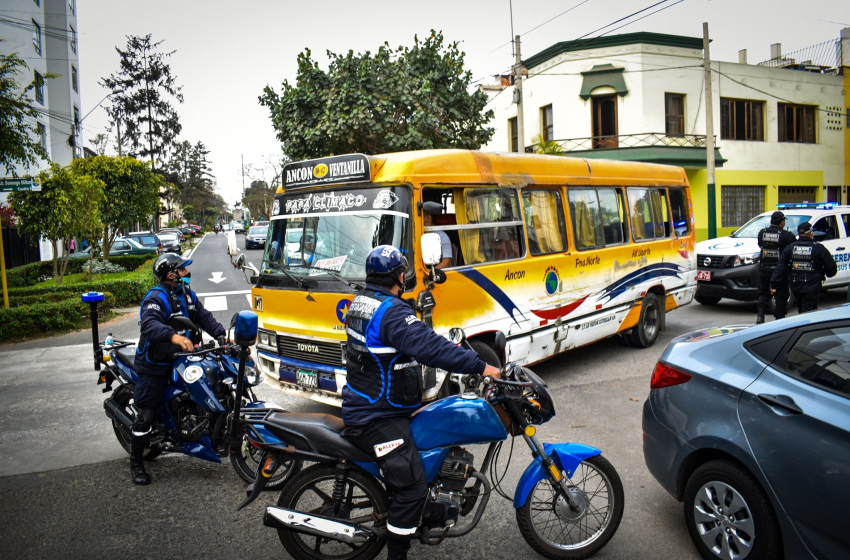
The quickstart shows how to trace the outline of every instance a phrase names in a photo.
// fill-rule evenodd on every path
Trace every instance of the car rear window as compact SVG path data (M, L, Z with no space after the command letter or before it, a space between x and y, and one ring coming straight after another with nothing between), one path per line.
M136 240L140 243L144 245L154 245L158 244L158 241L156 237L150 236L144 236L140 237L137 237Z
M252 227L249 231L250 234L259 235L263 234L267 234L268 227Z

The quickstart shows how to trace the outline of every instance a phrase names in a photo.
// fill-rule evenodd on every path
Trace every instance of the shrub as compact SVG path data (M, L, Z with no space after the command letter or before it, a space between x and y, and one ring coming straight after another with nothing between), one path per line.
M119 273L126 271L123 267L110 261L94 260L92 263L92 274L98 274Z
M82 302L79 297L56 302L34 303L6 309L0 308L0 340L5 340L39 332L71 329L80 326L89 315L89 305ZM99 306L99 312L106 313L114 304L114 298L111 294L107 294L104 300Z
M13 268L7 270L7 282L9 288L21 288L35 285L41 277L53 278L53 272L52 261L42 261ZM108 262L122 266L126 270L132 270L149 260L149 255L127 255L111 257ZM73 274L82 272L88 265L89 260L85 258L69 258L66 274Z

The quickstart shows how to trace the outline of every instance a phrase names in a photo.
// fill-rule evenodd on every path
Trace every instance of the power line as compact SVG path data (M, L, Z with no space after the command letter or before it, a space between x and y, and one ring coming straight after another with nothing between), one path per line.
M584 0L578 4L577 4L565 11L547 20L533 28L521 34L523 36L527 35L539 28L560 17L586 3L591 0ZM514 41L509 41L503 44L488 52L485 56L490 54L512 43Z

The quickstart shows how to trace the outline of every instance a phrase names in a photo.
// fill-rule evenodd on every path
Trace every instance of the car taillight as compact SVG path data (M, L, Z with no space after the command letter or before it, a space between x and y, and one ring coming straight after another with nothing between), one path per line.
M656 365L653 372L651 380L650 389L657 389L685 383L690 380L692 376L685 372L681 371L659 361Z

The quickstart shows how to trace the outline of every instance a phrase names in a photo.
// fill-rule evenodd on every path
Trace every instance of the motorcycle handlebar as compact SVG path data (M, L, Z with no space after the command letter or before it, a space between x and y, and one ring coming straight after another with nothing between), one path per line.
M202 349L188 352L180 352L173 354L174 358L182 357L203 355L208 353L212 353L218 351L225 351L227 347L217 346L209 346L207 347L202 347ZM216 344L211 342L208 344Z

